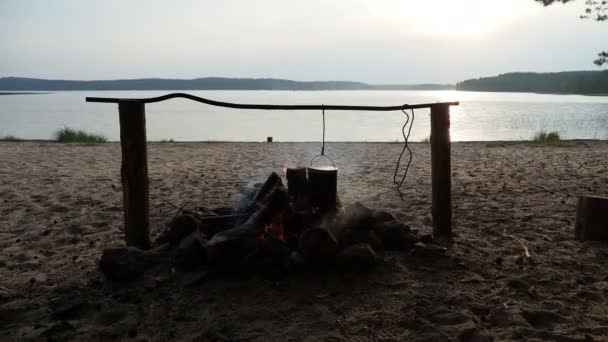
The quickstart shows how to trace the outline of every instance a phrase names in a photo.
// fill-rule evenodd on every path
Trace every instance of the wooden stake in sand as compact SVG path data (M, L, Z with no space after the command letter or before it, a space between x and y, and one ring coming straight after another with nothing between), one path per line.
M122 155L121 174L122 178L125 226L124 227L126 242L127 246L133 246L143 249L150 248L149 227L149 198L148 193L149 189L145 113L145 106L142 102L126 100L119 102L119 110L120 132Z
M433 233L434 237L450 239L452 230L451 220L452 216L451 193L451 164L450 127L449 104L435 104L431 106L431 135L430 140L431 144L432 172L432 217Z
M608 241L608 198L600 197L594 197L580 196L578 202L576 216L575 235L578 240L591 240Z

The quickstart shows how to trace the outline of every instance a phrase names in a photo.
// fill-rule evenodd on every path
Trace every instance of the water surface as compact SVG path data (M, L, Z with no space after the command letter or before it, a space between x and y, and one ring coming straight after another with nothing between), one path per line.
M565 139L608 139L608 96L553 95L524 93L494 93L447 91L189 91L188 93L216 100L244 103L281 104L391 105L429 103L440 101L459 101L461 106L451 107L452 141L528 140L541 129L559 132ZM149 140L173 139L177 141L264 141L268 135L276 141L320 141L322 133L321 111L275 111L241 110L215 107L183 99L174 99L165 102L146 105L147 119L147 132ZM85 103L86 96L107 97L151 97L169 93L169 91L67 91L35 95L12 95L0 96L0 136L11 135L26 139L50 139L57 129L66 126L103 134L111 140L119 140L117 104ZM366 112L326 111L326 140L331 141L391 141L402 140L401 129L406 117L400 112ZM411 141L420 141L429 137L429 110L417 110L411 136Z

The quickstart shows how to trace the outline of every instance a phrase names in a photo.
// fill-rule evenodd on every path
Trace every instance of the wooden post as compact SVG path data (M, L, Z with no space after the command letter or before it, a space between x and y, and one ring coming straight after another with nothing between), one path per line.
M146 249L150 248L149 227L149 191L145 111L144 103L134 100L119 101L119 114L122 157L121 172L123 191L124 225L126 245Z
M587 240L608 241L608 198L595 196L582 196L578 198L578 203L576 211L575 236L577 239L582 241Z
M430 140L431 144L432 180L432 217L433 233L434 237L450 239L452 231L451 182L451 155L449 104L435 104L431 106L431 135Z

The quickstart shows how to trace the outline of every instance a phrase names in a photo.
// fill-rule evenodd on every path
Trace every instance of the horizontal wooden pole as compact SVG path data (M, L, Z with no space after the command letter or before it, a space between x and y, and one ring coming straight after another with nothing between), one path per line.
M160 102L175 98L183 98L203 103L214 106L239 109L270 110L339 110L362 111L395 111L402 110L430 108L435 105L440 104L451 106L457 106L460 102L453 102L433 103L410 105L405 104L394 106L357 106L335 105L279 105L257 104L243 104L217 101L208 99L185 93L173 93L157 97L133 99L121 98L86 97L86 102L111 103L119 103L125 101L137 101L143 103L151 103Z

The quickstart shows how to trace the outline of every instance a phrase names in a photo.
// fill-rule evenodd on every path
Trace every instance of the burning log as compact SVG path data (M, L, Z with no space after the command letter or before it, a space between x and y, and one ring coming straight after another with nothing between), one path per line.
M226 260L233 260L240 259L248 255L255 250L256 240L265 232L266 224L272 221L273 217L283 212L287 207L287 194L278 175L274 172L255 198L259 199L254 204L257 209L242 225L215 234L207 244L206 249L207 256L210 264L222 263Z
M257 240L257 245L258 247L255 253L249 256L245 262L249 269L258 273L269 279L277 279L284 275L288 271L289 263L289 258L290 252L285 241L272 237L261 240Z
M318 227L305 230L300 236L298 242L298 247L303 256L310 261L317 262L330 260L334 259L338 251L338 244L335 237L331 232L323 228Z
M201 224L201 232L207 237L213 237L216 233L227 230L234 227L238 222L244 218L246 219L249 216L245 214L228 214L226 215L208 216L200 218Z
M242 220L241 223L247 220L248 215L252 215L258 211L267 203L275 190L279 188L285 190L280 176L274 172L273 172L263 184L259 188L255 194L251 199L245 198L246 203L240 203L235 211L235 214L244 215L245 219Z

